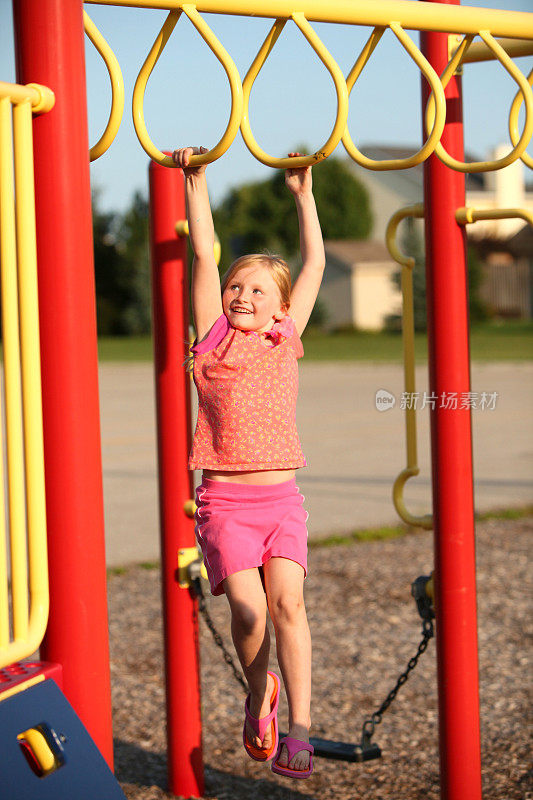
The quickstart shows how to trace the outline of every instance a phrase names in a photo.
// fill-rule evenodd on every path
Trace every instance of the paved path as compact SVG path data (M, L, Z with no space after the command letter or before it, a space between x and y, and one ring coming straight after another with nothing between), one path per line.
M299 433L309 466L296 473L310 515L308 524L310 537L383 524L396 524L399 520L392 504L391 489L394 479L406 464L404 413L398 406L403 388L403 368L395 364L302 362L300 368ZM107 554L109 566L159 559L159 551L153 367L148 363L125 364L107 363L100 366L100 385ZM533 363L472 364L472 392L497 393L495 409L472 410L475 493L476 511L523 505L533 500L533 419L530 400L533 395ZM419 476L408 481L405 492L407 508L415 514L431 513L429 414L427 408L417 414ZM382 388L396 396L396 406L382 413L376 409L375 395ZM417 367L416 391L428 391L427 368Z

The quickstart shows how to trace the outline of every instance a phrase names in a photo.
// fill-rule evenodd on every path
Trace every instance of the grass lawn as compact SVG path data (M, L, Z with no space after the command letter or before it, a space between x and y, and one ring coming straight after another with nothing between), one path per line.
M320 331L309 329L302 335L306 360L324 361L329 360L349 360L402 362L402 339L401 334L357 332L334 333L326 335ZM533 321L507 321L501 322L480 323L471 327L470 342L472 360L479 361L533 360ZM99 342L99 357L101 361L151 361L153 357L151 336L141 337L100 337ZM424 363L427 359L427 334L415 334L415 353L417 362Z

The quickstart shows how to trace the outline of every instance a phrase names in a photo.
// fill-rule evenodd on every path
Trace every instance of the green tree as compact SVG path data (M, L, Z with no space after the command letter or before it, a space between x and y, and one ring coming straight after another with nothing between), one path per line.
M151 329L151 302L149 236L149 212L148 201L138 190L134 195L130 206L121 219L117 232L117 246L121 254L124 264L124 274L128 289L128 301L121 311L121 320L124 330L133 335L149 333Z
M131 205L123 215L112 212L102 212L98 205L98 194L93 192L93 227L98 335L132 335L150 332L150 272L148 246L148 204L138 191L134 196Z
M214 222L222 247L221 271L225 270L236 257L248 252L260 252L266 249L281 254L289 260L298 252L299 238L297 214L292 196L285 186L283 170L276 170L270 178L231 189L228 194L214 212ZM365 189L340 160L331 157L313 167L313 188L324 239L364 239L370 235L372 224L369 197ZM305 152L305 148L299 147L300 152Z
M116 236L114 231L117 215L113 212L103 213L99 207L98 192L93 192L92 206L94 252L97 320L98 335L108 335L116 332L116 326L117 310L124 301L117 277L121 270L122 259L116 245Z

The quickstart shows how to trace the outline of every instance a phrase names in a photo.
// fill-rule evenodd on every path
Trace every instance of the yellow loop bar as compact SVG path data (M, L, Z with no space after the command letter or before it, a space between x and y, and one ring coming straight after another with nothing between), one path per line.
M215 147L204 154L190 157L190 165L195 166L213 162L225 153L235 138L238 131L242 115L243 99L242 85L238 71L232 59L193 5L185 4L181 9L170 12L139 74L134 88L132 105L134 126L140 143L152 160L164 166L172 167L176 166L171 157L167 156L155 147L148 134L144 119L143 106L146 83L183 10L224 68L230 84L232 105L228 125L221 139Z
M496 58L520 87L520 92L525 101L526 117L522 137L514 144L514 148L503 158L491 161L475 162L468 163L460 161L450 156L440 142L435 149L435 153L442 162L453 170L466 173L492 171L504 168L522 156L533 134L533 95L528 81L503 48L488 31L482 30L478 33L485 43L491 50ZM472 40L473 36L466 36L445 69L441 77L442 84L445 88L462 60ZM434 112L434 103L431 96L426 109L426 128L432 123Z
M102 57L106 65L111 82L112 96L111 110L107 125L100 139L90 150L90 162L96 160L106 152L114 140L121 124L124 108L124 83L122 73L117 59L109 45L86 12L84 10L84 22L85 32Z
M43 85L34 83L30 83L26 85L13 84L0 81L0 98L7 98L14 104L29 100L31 104L33 113L40 113L49 111L53 108L55 101L55 96L51 89Z
M512 104L509 117L509 127L510 137L513 145L516 145L519 139L518 124L518 119L519 111L524 99L523 93L520 90L515 97ZM533 169L533 159L525 150L520 157L523 162L530 168ZM529 85L533 87L533 70L530 71L527 80Z
M432 90L432 95L436 96L437 112L434 118L431 133L426 141L418 152L404 159L373 160L369 158L359 151L354 144L347 126L343 136L343 143L350 157L357 163L366 168L374 171L407 169L420 163L430 156L436 147L444 130L446 110L444 91L438 75L419 49L398 23L393 21L389 24L392 31L428 81ZM375 29L347 78L347 87L350 92L376 46L385 29Z
M277 19L262 45L243 82L244 107L241 125L241 133L248 148L257 160L270 167L282 168L310 166L328 157L335 148L340 140L346 125L348 113L348 91L340 68L302 13L295 11L291 16L332 77L337 95L337 113L334 127L326 143L312 155L296 157L277 158L269 155L258 145L252 133L249 122L249 99L252 86L286 23L285 19Z
M403 311L402 316L402 331L404 362L404 380L405 392L412 397L415 392L414 325L412 270L415 264L414 259L400 252L396 239L397 228L404 218L424 218L424 208L422 204L415 204L400 209L390 218L386 231L386 244L393 259L402 266L401 281ZM397 477L393 486L393 502L399 517L408 524L429 529L433 528L433 518L431 514L416 516L410 513L405 506L403 492L406 481L410 478L419 474L417 460L416 409L407 405L405 412L407 459L407 466Z

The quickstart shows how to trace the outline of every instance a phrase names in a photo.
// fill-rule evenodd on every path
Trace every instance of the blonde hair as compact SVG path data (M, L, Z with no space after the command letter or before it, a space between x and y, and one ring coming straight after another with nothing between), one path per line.
M244 255L236 259L230 266L222 278L221 285L221 292L223 293L234 276L242 269L249 266L264 266L269 272L276 284L279 290L282 307L288 310L290 306L291 284L291 277L289 268L285 260L279 256L266 253L268 254L256 254Z

